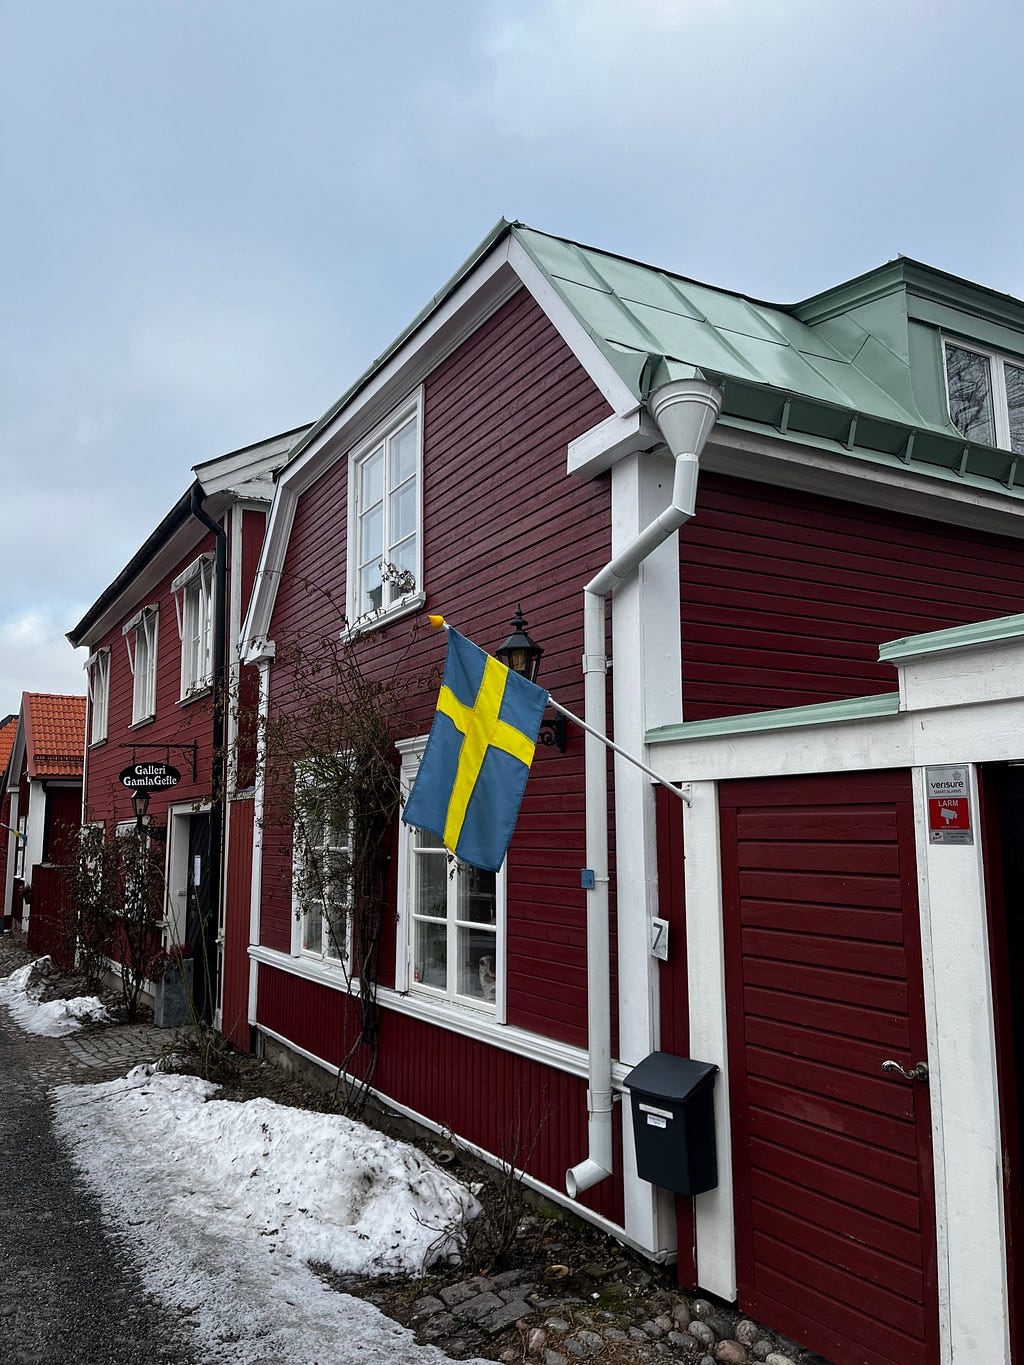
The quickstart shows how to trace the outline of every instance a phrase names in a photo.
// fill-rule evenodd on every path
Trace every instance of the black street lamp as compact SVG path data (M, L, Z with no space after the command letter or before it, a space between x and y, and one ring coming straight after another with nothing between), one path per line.
M150 824L144 824L148 813L151 796L150 790L146 788L139 788L133 791L131 798L131 804L136 820L136 830L139 835L147 834L151 840L164 841L167 837L167 830Z

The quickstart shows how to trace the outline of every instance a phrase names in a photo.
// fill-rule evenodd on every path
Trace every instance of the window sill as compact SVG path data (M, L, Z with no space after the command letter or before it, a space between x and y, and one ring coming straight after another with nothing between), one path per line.
M155 712L149 715L134 721L127 727L131 730L137 730L145 727L151 724L155 721L156 717Z
M180 707L186 707L196 702L209 697L213 692L212 683L208 685L194 689L179 698L176 704Z
M384 610L359 618L350 626L341 632L339 638L343 641L351 640L372 632L404 618L422 609L426 602L426 593L421 591L403 599L398 603Z
M107 744L108 740L108 736L103 736L102 738L91 740L88 746L90 750L103 748Z

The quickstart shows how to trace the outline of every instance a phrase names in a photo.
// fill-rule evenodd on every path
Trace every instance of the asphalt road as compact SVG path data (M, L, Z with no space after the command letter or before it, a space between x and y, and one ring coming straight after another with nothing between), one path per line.
M178 1365L202 1365L204 1358L188 1343L187 1324L168 1322L166 1312L148 1297L124 1246L104 1227L97 1202L54 1136L48 1092L54 1083L87 1079L87 1069L74 1061L60 1040L31 1037L16 1027L0 1005L0 1365L149 1365L168 1361Z

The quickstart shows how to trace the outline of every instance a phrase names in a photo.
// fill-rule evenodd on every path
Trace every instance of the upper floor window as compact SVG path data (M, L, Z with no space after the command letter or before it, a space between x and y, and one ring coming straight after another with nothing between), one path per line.
M156 606L148 605L134 615L123 628L133 680L133 703L132 724L152 718L155 714L156 704L156 679L158 612Z
M979 443L1008 449L1024 455L1024 363L959 343L946 341L944 346L946 377L950 416L954 424L965 438Z
M203 554L174 580L171 586L174 596L179 636L181 641L181 698L211 686L213 673L213 557Z
M90 713L89 743L96 744L107 738L108 724L110 669L110 648L104 647L91 654L86 663L87 685Z
M422 589L421 477L422 455L422 426L421 399L418 392L352 453L350 468L350 507L348 616L351 622L382 613L405 603Z
M319 770L332 766L328 763L298 767L296 778L294 817L292 877L295 927L292 949L296 954L320 959L329 963L344 964L351 960L352 937L351 890L351 825Z

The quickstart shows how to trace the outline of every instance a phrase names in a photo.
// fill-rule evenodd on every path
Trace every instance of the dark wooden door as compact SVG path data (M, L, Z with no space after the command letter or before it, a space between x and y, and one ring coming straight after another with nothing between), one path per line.
M720 797L739 1296L744 1310L843 1365L932 1365L938 1357L933 1186L927 1084L882 1071L882 1062L892 1058L907 1068L926 1058L911 784L907 771L722 783Z
M216 917L212 905L210 866L211 830L209 814L199 814L190 816L187 879L186 937L194 957L193 979L193 1003L198 1017L207 1022L212 1022L217 999L218 954Z

